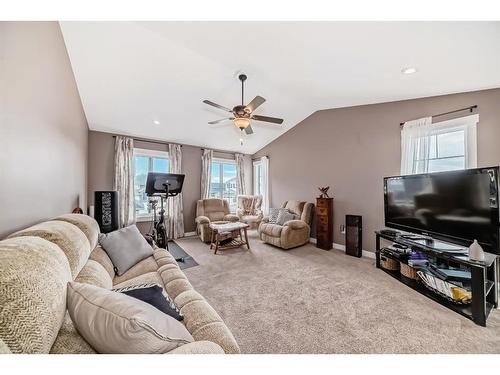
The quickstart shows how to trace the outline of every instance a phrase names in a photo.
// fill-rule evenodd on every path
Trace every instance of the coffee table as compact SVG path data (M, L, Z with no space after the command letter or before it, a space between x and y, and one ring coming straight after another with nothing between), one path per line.
M208 225L212 231L212 235L210 249L214 248L214 254L217 254L217 250L225 250L239 247L245 245L250 249L247 232L248 224L240 222L213 222ZM221 244L221 241L230 239L228 243ZM242 229L244 234L244 238L243 240Z

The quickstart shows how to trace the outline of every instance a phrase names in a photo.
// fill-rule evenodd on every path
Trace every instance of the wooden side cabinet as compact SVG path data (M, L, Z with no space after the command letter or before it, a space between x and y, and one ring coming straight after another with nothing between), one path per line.
M329 250L333 248L333 198L317 198L316 207L316 233L317 247L325 250Z

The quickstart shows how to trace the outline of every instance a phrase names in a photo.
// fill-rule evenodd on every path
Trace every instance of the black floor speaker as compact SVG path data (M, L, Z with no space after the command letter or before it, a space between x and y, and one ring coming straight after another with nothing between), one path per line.
M353 256L360 257L362 256L362 217L358 215L346 215L346 254Z
M95 191L94 196L95 211L94 216L99 225L100 229L102 233L107 233L118 229L119 225L118 214L118 191Z

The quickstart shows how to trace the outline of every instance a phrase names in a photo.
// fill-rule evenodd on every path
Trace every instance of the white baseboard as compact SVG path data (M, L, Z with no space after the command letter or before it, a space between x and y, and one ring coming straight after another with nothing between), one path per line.
M189 237L196 236L196 232L194 231L192 232L186 232L184 233L184 237Z
M365 257L373 259L375 259L375 253L370 251L362 250L362 256ZM337 250L340 250L345 252L345 245L340 244L336 243L333 243L333 248ZM311 237L310 239L310 243L315 244L317 243L316 239Z

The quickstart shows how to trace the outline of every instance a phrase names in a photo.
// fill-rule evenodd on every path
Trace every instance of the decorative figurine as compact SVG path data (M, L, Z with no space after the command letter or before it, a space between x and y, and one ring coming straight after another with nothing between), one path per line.
M318 189L321 193L320 197L318 198L329 198L328 191L330 187L328 186L324 187L318 187Z

